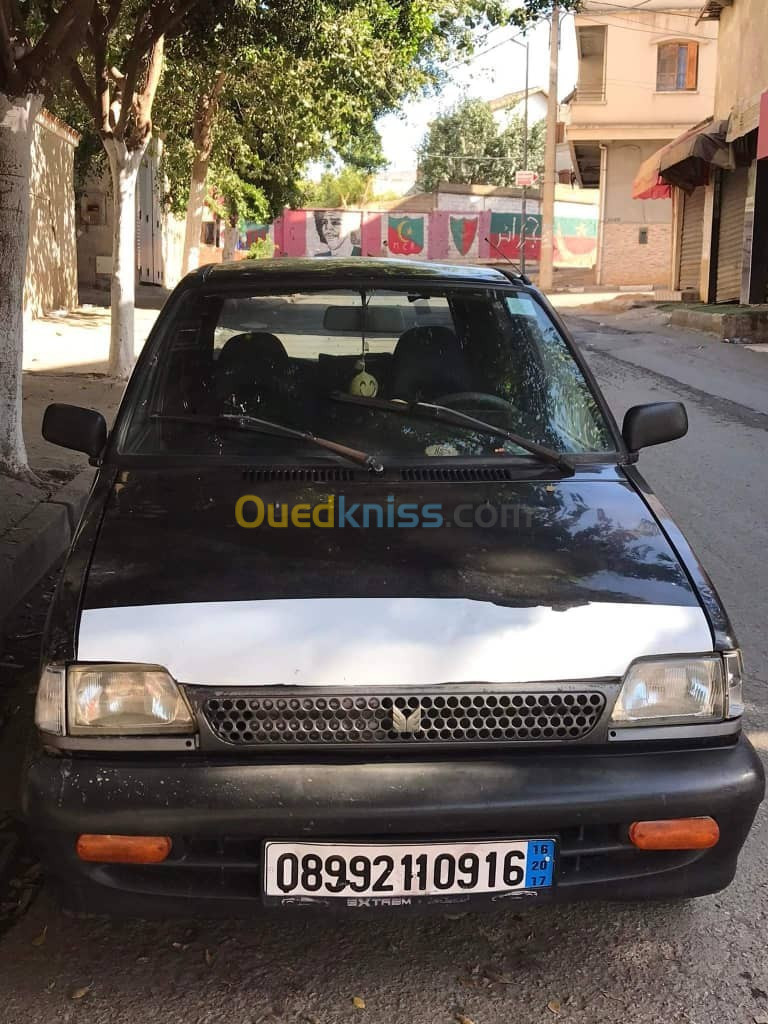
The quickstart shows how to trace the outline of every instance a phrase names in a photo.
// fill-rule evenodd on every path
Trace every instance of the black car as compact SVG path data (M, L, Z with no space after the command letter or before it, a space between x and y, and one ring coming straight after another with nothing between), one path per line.
M51 442L87 452L99 470L50 611L36 712L37 740L25 771L23 811L50 877L74 908L140 914L211 910L250 913L254 906L359 910L497 906L595 897L617 899L696 897L728 886L765 788L760 762L742 732L742 662L730 622L701 564L635 467L640 448L681 437L688 428L684 406L668 402L630 409L621 433L562 322L529 281L511 271L388 260L283 260L206 267L186 278L168 300L137 363L111 433L98 412L54 404L46 412L42 433Z

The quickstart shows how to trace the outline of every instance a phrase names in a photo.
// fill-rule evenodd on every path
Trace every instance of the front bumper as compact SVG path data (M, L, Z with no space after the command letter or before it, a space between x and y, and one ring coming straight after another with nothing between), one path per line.
M678 898L703 895L725 888L734 876L738 856L764 793L764 771L751 745L742 736L735 745L715 748L633 752L544 751L419 759L273 760L247 764L185 756L151 760L35 755L27 768L23 802L24 816L50 877L59 884L65 902L77 909L151 916L160 913L251 913L260 899L260 849L264 838L417 838L553 836L559 839L559 858L554 889L516 894L516 900L539 903L587 898L619 899ZM696 816L709 814L719 822L721 837L717 847L706 851L641 852L628 844L625 827L634 820ZM169 860L149 866L86 864L75 856L75 838L82 832L171 835L174 846ZM495 905L488 897L472 897L468 906Z

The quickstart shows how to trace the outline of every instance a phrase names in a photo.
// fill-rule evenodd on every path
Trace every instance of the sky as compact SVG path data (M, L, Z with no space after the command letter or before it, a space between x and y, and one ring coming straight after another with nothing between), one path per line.
M450 81L439 95L407 103L401 114L389 115L378 122L383 142L384 153L389 162L389 172L408 171L416 168L416 149L423 137L431 120L465 98L481 98L487 100L525 88L525 52L519 28L499 28L491 31L484 42L478 44L474 57L467 63L453 65L450 71ZM549 72L549 22L542 22L527 32L530 45L530 88L547 87ZM562 19L558 94L560 98L568 94L576 83L577 59L573 16L569 15Z

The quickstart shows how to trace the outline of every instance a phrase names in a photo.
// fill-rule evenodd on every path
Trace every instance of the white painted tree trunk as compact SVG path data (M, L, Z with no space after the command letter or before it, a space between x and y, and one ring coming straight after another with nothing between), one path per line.
M196 159L193 163L190 180L190 191L185 226L183 269L185 275L199 266L201 237L204 211L207 192L207 181L208 159Z
M28 476L29 472L22 430L22 415L23 296L26 272L30 201L31 152L35 120L42 104L42 96L34 93L12 98L0 93L0 471L17 476Z
M235 255L239 239L239 231L237 227L226 222L224 229L223 236L223 261L227 262L233 260Z
M138 172L149 141L149 136L139 149L129 150L123 141L108 137L103 142L109 161L113 193L113 237L111 295L111 328L108 372L110 376L124 380L128 378L134 364L134 320L136 265L136 191Z

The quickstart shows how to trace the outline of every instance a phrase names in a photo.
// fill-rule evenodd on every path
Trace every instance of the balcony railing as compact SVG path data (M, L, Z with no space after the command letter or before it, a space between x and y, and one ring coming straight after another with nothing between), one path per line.
M604 85L588 85L586 86L577 86L574 97L573 102L578 103L601 103L605 101L605 89Z

